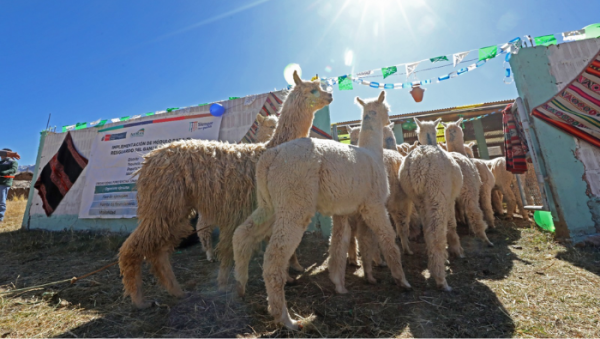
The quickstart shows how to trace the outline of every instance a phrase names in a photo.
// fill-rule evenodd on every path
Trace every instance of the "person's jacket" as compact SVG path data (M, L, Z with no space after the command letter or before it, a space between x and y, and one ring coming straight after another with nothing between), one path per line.
M6 160L0 160L0 185L7 186L11 187L13 183L13 178L16 173L18 169L18 162L9 158L4 159Z

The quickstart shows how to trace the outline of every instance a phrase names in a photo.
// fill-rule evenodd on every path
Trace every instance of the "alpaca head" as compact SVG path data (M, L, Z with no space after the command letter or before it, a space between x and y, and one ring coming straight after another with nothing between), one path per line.
M417 130L418 141L423 145L429 145L436 146L436 136L437 132L436 128L438 124L441 120L441 117L434 121L419 121L415 116L414 120L417 125Z
M358 145L358 140L361 127L354 127L346 126L350 139L351 146L352 145Z
M278 121L278 117L276 115L264 116L259 113L257 115L257 122L258 126L256 134L256 138L257 142L266 142L270 140L274 133L277 126Z
M442 122L442 124L444 127L444 132L446 141L451 144L464 144L464 134L462 128L460 126L464 118L460 118L459 121L446 123Z
M468 157L470 158L474 158L473 147L475 144L475 142L471 142L468 144L464 144L465 151Z
M330 104L333 99L331 93L323 90L319 81L318 80L312 81L302 81L295 70L293 76L295 85L289 94L286 101L291 100L297 105L299 105L314 112Z
M383 134L383 138L384 148L392 150L397 150L396 139L392 129L394 124L393 123L384 127ZM362 127L354 127L346 126L350 137L350 141L351 145L358 145L359 134Z
M363 111L362 117L361 132L373 131L376 127L382 134L384 126L391 124L389 117L389 107L385 100L385 91L382 91L377 99L373 99L366 102L356 96L356 102L362 107Z

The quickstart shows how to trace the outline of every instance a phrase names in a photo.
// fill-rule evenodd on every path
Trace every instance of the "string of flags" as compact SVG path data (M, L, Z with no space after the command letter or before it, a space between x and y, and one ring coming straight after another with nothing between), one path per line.
M520 48L527 47L528 40L530 47L537 46L545 46L556 45L558 42L554 34L532 38L528 35L525 36L526 41L518 37L500 45L495 45L448 55L442 55L418 61L363 71L353 74L349 74L336 77L324 77L320 78L322 85L331 91L336 84L339 90L353 90L353 85L357 84L380 89L409 89L415 86L427 85L444 81L474 70L486 64L490 60L505 54L505 83L511 83L506 81L511 78L511 70L507 64L512 54L516 54ZM453 68L463 62L466 57L477 50L477 62L432 79L416 80L417 67L424 62L436 63L441 62L450 62L451 56ZM560 33L565 41L572 41L600 37L600 24L592 24L582 29ZM379 71L384 80L393 75L406 75L406 81L399 83L384 83L376 81L369 81L364 78L378 77ZM397 72L404 68L404 73Z

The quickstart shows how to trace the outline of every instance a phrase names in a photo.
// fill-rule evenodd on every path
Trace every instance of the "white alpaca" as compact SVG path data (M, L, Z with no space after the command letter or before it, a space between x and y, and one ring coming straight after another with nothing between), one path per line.
M475 166L479 175L481 183L481 187L479 193L479 203L485 217L486 222L492 227L495 227L494 217L493 213L491 193L495 184L495 180L493 174L484 161L471 157L464 143L464 134L460 125L464 119L460 118L457 122L443 123L445 130L445 137L447 144L443 145L450 152L456 152L468 157ZM472 150L468 148L471 154L472 156Z
M263 272L268 298L269 310L276 320L291 329L298 329L298 323L291 319L286 306L284 289L288 260L300 242L303 234L315 212L333 216L333 225L329 264L330 277L339 292L347 292L343 286L350 231L347 219L349 215L358 212L370 228L374 230L393 276L398 284L410 288L401 266L399 249L395 243L395 234L385 207L389 192L387 177L383 163L383 150L382 133L384 125L389 123L389 107L384 103L385 91L377 99L366 103L357 98L357 102L363 107L363 122L358 147L327 140L311 139L299 139L265 151L257 165L257 190L259 206L252 214L234 233L235 276L238 281L238 292L243 296L248 278L248 266L254 245L266 236L272 234L264 256Z
M446 245L451 253L462 256L463 251L456 231L455 202L459 196L463 182L463 178L460 167L452 157L436 145L436 131L435 127L441 119L431 122L421 122L415 118L418 127L417 132L419 140L423 146L417 147L407 155L400 169L399 175L401 187L411 199L422 220L424 236L428 254L428 268L438 287L446 291L451 290L445 279L445 263L447 256Z
M492 193L492 204L494 209L498 214L503 215L504 211L502 207L501 200L502 196L507 200L507 216L508 220L512 220L517 206L524 219L529 221L530 219L528 213L524 209L523 203L519 192L517 186L516 178L514 174L506 170L506 161L504 157L499 157L492 160L483 160L484 162L491 171L495 179L495 183L493 191L498 191ZM472 145L467 145L470 149L472 154Z
M207 259L210 263L214 261L214 252L212 244L212 233L215 227L215 223L207 220L200 215L199 214L196 228L198 237L201 243L202 247L206 254ZM258 112L256 119L258 127L255 135L256 143L266 143L271 139L277 126L278 118L276 115L264 116ZM292 268L302 271L301 266L299 267L293 264ZM294 255L292 259L296 258Z
M419 142L417 139L412 145L407 143L403 143L399 145L397 145L397 149L400 153L401 155L405 156L409 153L414 149L419 146Z

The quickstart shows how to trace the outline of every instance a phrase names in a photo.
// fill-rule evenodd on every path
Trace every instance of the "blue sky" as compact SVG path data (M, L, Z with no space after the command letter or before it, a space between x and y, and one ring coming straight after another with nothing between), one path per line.
M264 0L116 1L112 0L56 1L0 0L0 147L10 147L22 153L21 164L34 164L41 130L45 128L49 113L52 113L51 126L58 126L124 116L221 100L229 97L260 93L284 87L283 68L290 63L301 64L304 79L317 74L321 76L335 76L469 50L501 43L526 34L536 36L578 29L598 21L599 0L564 1L398 0L368 0L296 1ZM407 90L390 90L387 97L395 114L513 98L517 95L514 85L504 85L502 60L497 58L477 70L445 82L428 86L423 103L414 103ZM356 85L353 91L334 91L334 102L331 106L332 122L359 119L360 110L352 103L355 96L366 98L377 96L378 90ZM418 73L419 79L433 78L452 71L452 66L436 70ZM352 65L345 65L345 56L348 50L353 52ZM404 77L396 76L388 82L404 82ZM424 63L418 68L428 68L432 64Z

